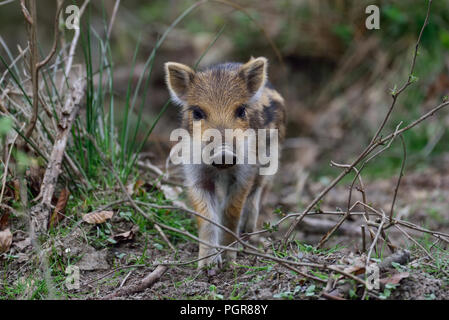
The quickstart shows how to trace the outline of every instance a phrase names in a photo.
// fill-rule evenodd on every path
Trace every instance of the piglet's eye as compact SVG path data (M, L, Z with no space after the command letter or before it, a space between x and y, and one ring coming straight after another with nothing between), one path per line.
M205 118L206 116L203 110L197 106L192 106L194 107L191 107L193 118L195 120L200 120Z
M246 105L243 105L239 106L236 110L236 117L241 118L241 119L245 118L246 114Z

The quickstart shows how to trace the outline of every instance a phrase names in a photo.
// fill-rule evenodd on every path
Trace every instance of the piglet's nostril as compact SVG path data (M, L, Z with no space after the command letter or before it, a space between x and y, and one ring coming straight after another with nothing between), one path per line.
M213 161L212 164L215 167L219 169L224 169L232 167L237 163L237 159L235 155L233 155L231 159L228 154L228 158L226 160L226 155L224 152L221 157L221 164L220 161Z

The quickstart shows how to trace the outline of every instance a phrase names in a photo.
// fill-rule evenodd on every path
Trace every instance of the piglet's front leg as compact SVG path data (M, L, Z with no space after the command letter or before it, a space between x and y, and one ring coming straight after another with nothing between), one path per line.
M199 239L206 243L199 243L199 253L198 258L201 259L198 263L198 268L202 268L208 266L214 266L216 265L221 266L222 261L220 255L215 255L218 251L215 246L219 246L219 237L220 231L218 227L212 223L198 216L197 220L199 232ZM212 200L207 192L199 189L192 190L189 190L189 197L196 212L209 219L218 223L219 221L217 215L213 210Z
M232 193L224 210L223 215L223 225L232 231L236 235L238 236L239 225L240 223L242 211L251 188L251 182L244 185L237 187ZM236 237L228 232L224 231L222 233L222 240L221 242L223 246L227 246L236 241ZM225 257L229 262L236 260L236 251L227 250L225 253ZM235 248L238 246L232 246Z

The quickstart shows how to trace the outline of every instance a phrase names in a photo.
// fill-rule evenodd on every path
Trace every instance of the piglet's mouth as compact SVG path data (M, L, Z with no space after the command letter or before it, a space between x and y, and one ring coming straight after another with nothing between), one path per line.
M232 167L236 165L237 161L237 158L235 154L230 148L226 146L223 146L216 149L211 159L211 165L218 169L227 169Z
M230 164L222 164L212 163L212 167L213 166L216 168L221 170L230 168L234 166L235 164L236 163Z

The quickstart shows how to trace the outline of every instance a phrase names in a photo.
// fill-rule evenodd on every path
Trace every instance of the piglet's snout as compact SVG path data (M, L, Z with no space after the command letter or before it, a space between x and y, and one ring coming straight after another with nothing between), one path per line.
M226 145L223 145L214 149L213 155L211 158L211 164L215 167L219 169L224 169L232 167L237 163L237 157L236 155L230 147Z

